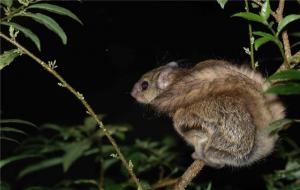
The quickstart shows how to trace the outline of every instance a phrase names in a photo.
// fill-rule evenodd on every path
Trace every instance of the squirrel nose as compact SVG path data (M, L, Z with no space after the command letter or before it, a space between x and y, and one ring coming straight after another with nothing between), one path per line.
M137 93L136 89L133 89L130 94L131 94L131 96L135 98L137 94Z

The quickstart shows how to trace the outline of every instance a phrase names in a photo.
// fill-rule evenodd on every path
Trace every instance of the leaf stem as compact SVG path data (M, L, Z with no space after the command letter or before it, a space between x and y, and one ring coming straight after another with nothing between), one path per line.
M254 40L252 28L252 26L249 22L248 26L249 34L250 51L251 66L254 71L256 69L254 57ZM245 4L246 12L249 12L249 9L248 0L245 0Z
M133 169L129 167L129 165L125 158L116 142L109 132L98 117L94 111L84 98L83 95L76 90L64 80L64 78L60 75L47 64L32 53L16 41L13 40L1 32L0 31L0 36L21 50L22 52L30 57L40 65L47 71L57 79L58 79L60 83L76 97L83 105L86 109L89 114L94 118L101 129L112 145L119 157L123 165L127 170L138 189L142 189L142 187L140 184L138 179L133 171Z

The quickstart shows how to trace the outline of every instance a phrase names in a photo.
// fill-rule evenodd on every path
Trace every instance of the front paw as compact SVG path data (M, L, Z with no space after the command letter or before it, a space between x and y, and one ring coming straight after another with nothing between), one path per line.
M204 159L203 155L200 154L196 152L193 152L191 156L194 160L204 160Z
M200 154L196 152L193 152L191 156L193 159L197 160L201 160L205 162L205 165L218 169L222 168L226 165L222 163L213 162L206 158L205 158L204 154Z

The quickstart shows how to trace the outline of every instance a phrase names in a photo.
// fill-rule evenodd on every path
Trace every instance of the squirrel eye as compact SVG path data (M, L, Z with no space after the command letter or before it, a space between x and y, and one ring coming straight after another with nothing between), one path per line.
M141 86L142 90L146 90L148 88L149 84L147 81L143 81L141 84Z

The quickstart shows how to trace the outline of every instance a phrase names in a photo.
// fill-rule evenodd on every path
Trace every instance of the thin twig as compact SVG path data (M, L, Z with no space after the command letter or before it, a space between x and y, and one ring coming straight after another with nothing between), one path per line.
M184 190L192 180L193 178L197 176L197 174L201 171L205 164L204 163L202 160L195 160L189 167L181 177L179 178L174 187L173 190Z
M161 180L156 183L152 185L151 189L153 190L158 189L165 187L174 185L178 180L179 179L164 179L166 180Z
M138 189L142 189L138 179L133 171L134 170L130 167L121 151L114 139L110 134L109 132L100 120L94 111L84 98L84 96L76 90L64 80L65 79L61 76L54 70L50 67L43 61L17 42L11 39L7 36L1 32L0 31L0 36L18 48L24 53L30 57L39 64L47 71L51 74L56 78L58 79L62 86L69 90L83 105L86 109L89 114L94 118L101 129L112 145L118 155L119 158L124 166L127 170L134 182L138 188Z
M252 30L252 26L249 22L248 27L249 35L250 51L251 66L254 71L256 69L254 57L254 42L253 42L254 40ZM246 11L249 12L249 9L248 0L245 0L245 3Z

